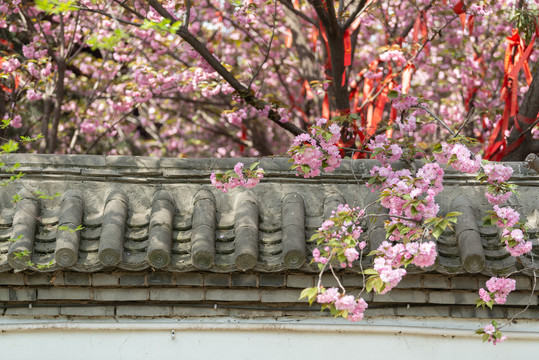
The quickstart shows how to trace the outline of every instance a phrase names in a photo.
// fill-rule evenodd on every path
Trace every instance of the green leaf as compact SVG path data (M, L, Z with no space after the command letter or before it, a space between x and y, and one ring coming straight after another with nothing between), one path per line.
M371 277L369 278L368 278L365 285L366 289L367 292L371 292L374 286L376 279L376 277Z
M55 0L35 0L35 5L37 8L50 14L55 14L62 13L70 11L74 11L78 8L74 6L75 0L65 0L61 1Z
M387 96L389 97L387 98L393 99L398 98L399 94L397 91L393 90L392 90L390 91L389 91Z
M443 232L445 230L439 226L436 226L434 229L432 235L436 238L434 239L438 239Z
M258 160L256 163L255 161L252 165L251 163L250 170L254 170L260 163Z
M18 142L11 140L8 141L8 142L0 146L0 150L5 153L11 153L16 151L19 149L19 145Z
M442 151L442 145L438 143L439 144L435 144L432 148L432 152L435 153L441 153Z
M375 279L374 286L377 293L380 293L385 285L383 281L380 277L376 277Z
M372 269L367 269L363 271L363 274L368 275L377 275L379 274L376 270L371 268Z
M366 255L368 256L372 256L380 254L380 251L378 250L373 250Z
M397 224L393 224L387 228L386 231L386 240L397 228Z
M316 287L310 287L312 288L307 288L303 290L302 291L299 299L307 298L311 306L314 301L318 292L318 288Z

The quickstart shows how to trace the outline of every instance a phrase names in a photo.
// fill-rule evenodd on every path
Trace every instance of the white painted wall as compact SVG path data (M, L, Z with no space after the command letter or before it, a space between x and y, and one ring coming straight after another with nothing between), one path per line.
M206 319L183 321L174 320L118 321L27 321L4 319L0 320L0 359L51 359L60 360L88 359L95 360L110 359L127 360L150 359L162 360L171 359L267 360L288 359L426 359L430 360L501 359L513 359L516 355L536 358L539 351L539 322L523 322L506 329L507 341L495 346L481 342L480 337L473 334L474 330L483 324L478 320L433 319L423 320L402 319L376 319L354 324L333 319L307 320L260 320L252 321L233 319Z

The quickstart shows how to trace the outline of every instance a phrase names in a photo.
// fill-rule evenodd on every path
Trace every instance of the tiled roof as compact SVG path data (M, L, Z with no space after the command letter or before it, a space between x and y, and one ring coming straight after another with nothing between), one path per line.
M0 272L19 271L30 269L40 272L66 270L91 273L114 270L138 271L150 268L173 272L202 270L222 273L239 271L280 272L289 269L302 272L315 272L317 268L309 264L314 244L307 241L324 220L341 202L360 207L376 197L363 185L376 161L347 161L334 173L314 179L303 179L288 170L290 164L283 158L263 159L261 163L267 174L261 183L252 190L236 189L227 194L220 193L209 184L210 172L230 169L238 160L250 165L255 159L179 159L142 157L25 155L2 155L2 161L9 165L19 161L24 180L0 189ZM463 212L454 231L446 231L438 240L439 257L436 264L426 271L447 274L480 273L487 275L511 272L531 263L532 257L512 258L500 244L496 227L482 227L481 219L488 207L483 195L484 190L471 176L458 174L447 170L444 191L438 197L442 214L451 211ZM519 185L521 195L513 202L529 227L535 256L539 255L538 233L539 213L539 176L521 163L510 163L515 170L512 181ZM375 248L386 237L380 222L364 224L370 248ZM49 200L37 199L32 189L38 189L48 194L61 193L59 197ZM16 193L22 198L15 207L10 201ZM55 263L50 267L37 267L51 261ZM0 173L2 179L8 178L11 173ZM79 231L68 231L80 225L84 228ZM21 235L21 239L15 242L8 241ZM426 270L410 269L417 272Z

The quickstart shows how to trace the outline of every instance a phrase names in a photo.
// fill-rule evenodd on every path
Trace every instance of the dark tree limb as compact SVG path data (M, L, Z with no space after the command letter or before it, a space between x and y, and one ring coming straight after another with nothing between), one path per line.
M529 153L539 153L539 141L533 139L530 126L523 118L532 119L536 119L539 112L539 66L536 66L533 76L532 82L522 100L520 105L518 114L514 119L514 124L518 124L521 130L520 132L514 125L508 140L507 138L507 145L508 147L517 141L524 137L524 139L521 144L515 150L508 154L502 159L505 161L523 161ZM529 131L525 130L529 127Z
M357 7L356 8L352 13L345 23L344 22L343 28L346 29L351 26L351 25L355 20L358 15L370 4L366 3L370 0L361 0Z
M309 1L313 7L320 21L326 30L328 30L331 26L331 24L329 18L328 13L325 8L325 6L322 2L321 0L309 0Z
M248 104L262 111L267 104L262 101L257 99L253 93L245 86L237 80L235 76L228 71L213 55L206 46L202 43L192 34L186 28L181 26L176 33L197 51L220 76L234 88L241 98ZM277 112L270 110L268 118L277 124L281 127L295 135L303 134L304 131L292 123L282 123ZM168 12L157 0L147 0L147 3L163 17L172 21L176 21L173 15Z
M336 12L335 11L334 1L332 0L326 0L328 17L329 18L330 26L332 27L332 31L334 28L335 30L340 27L339 24Z
M303 12L296 10L290 0L278 0L280 3L297 16L315 26L319 26L318 25L317 21L309 17L305 14Z
M49 134L48 153L53 154L56 150L58 135L58 129L62 112L62 104L64 100L65 92L65 78L67 66L65 59L66 53L64 31L64 19L62 14L60 14L60 50L58 56L56 57L57 69L56 75L57 79L55 91L56 97L56 101L53 114L51 130Z

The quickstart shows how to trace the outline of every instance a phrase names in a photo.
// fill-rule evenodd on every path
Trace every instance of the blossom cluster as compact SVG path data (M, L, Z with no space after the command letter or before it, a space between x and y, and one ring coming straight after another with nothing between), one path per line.
M500 333L500 327L494 319L490 324L480 329L476 330L476 334L483 335L483 342L492 342L494 346L498 343L505 341L508 338Z
M240 186L247 188L252 188L258 184L261 178L263 178L265 171L261 168L257 168L258 162L252 164L249 169L244 169L244 163L239 162L234 166L234 170L229 170L223 174L218 174L212 173L210 177L213 186L225 193L234 188Z
M493 9L488 5L483 2L481 2L477 4L471 4L469 10L471 13L477 16L485 16L492 15L493 13Z
M361 235L363 231L357 219L365 214L359 207L353 208L346 204L340 204L335 212L333 211L331 217L323 223L316 233L312 236L311 241L315 241L322 247L313 249L313 261L317 263L322 267L329 262L332 267L332 260L342 268L351 267L353 262L359 259L360 255L357 249L362 250L366 247L365 241L359 241Z
M382 194L381 199L381 205L388 209L390 215L404 216L414 221L403 220L392 218L386 229L393 224L402 223L412 228L416 227L416 222L436 216L439 210L439 206L435 201L435 196L439 194L443 189L442 182L444 171L437 163L428 163L419 168L414 178L408 169L394 171L389 164L382 167L375 166L371 171L372 178L368 185L372 191L379 188ZM400 232L395 230L390 232L390 240L399 240L403 238ZM417 233L415 229L406 233L406 239Z
M486 284L488 291L483 288L479 289L479 295L482 302L480 302L477 304L482 306L483 302L490 307L492 307L492 304L505 304L507 295L511 292L515 290L516 281L512 279L508 278L500 277L493 277L487 281Z
M394 99L393 98L392 107L394 108L398 111L400 112L405 111L419 104L419 102L418 98L410 95L406 95L400 94L400 96L399 96ZM397 89L394 90L397 91Z
M401 147L397 144L391 144L385 134L381 134L376 136L370 140L367 146L368 149L373 152L373 158L379 161L384 165L388 163L392 163L397 161L402 157L403 151Z
M311 126L309 133L300 134L293 140L293 145L288 152L292 157L294 164L291 168L298 171L297 176L301 175L306 178L318 176L322 170L329 172L333 171L340 165L342 158L338 147L336 144L340 137L341 127L337 124L328 122L325 118L320 118L317 122L315 126Z
M506 245L506 248L511 255L516 257L527 253L532 250L532 244L530 241L526 241L523 231L520 229L514 229L510 230L505 228L502 232L502 241L504 241Z
M389 96L392 100L392 107L399 112L403 112L408 110L420 104L420 98L410 95L402 93L402 85L399 85L389 92ZM416 116L425 110L416 110L417 112L413 112Z
M317 302L320 304L327 304L334 307L334 312L341 315L351 321L358 321L362 320L364 316L364 312L369 305L361 298L355 298L354 296L350 295L341 294L337 288L333 287L328 289L321 288L316 298Z
M501 164L487 163L483 165L483 172L477 176L479 181L488 181L487 190L485 194L488 202L492 205L499 205L507 201L510 197L512 193L512 186L506 183L510 178L513 172L512 168Z
M376 257L374 260L374 268L385 285L380 289L374 289L381 294L385 294L397 285L401 281L403 276L408 272L402 267L411 264L421 267L428 267L433 265L437 257L436 244L431 241L422 243L416 242L409 242L405 244L399 243L394 245L385 240L379 247L376 253Z
M473 155L469 149L462 144L458 143L449 144L443 141L439 150L434 152L434 157L438 163L451 165L456 170L461 172L470 174L475 173L481 168L481 155Z
M16 115L12 118L9 118L8 114L6 113L3 118L4 121L2 122L9 122L9 126L13 127L14 128L20 128L22 125L22 119L20 115Z
M504 335L498 336L498 332L499 333L501 334L495 326L491 324L484 326L484 331L487 336L488 334L488 339L485 341L492 342L494 346L498 343L505 341L508 338Z
M406 62L406 59L401 51L397 49L393 49L387 51L380 55L380 60L383 61L387 61L385 62L392 60L398 64L402 64Z
M532 250L532 243L526 239L519 223L520 214L509 206L503 207L496 205L493 206L494 211L490 211L490 215L484 218L485 220L491 223L495 223L498 227L502 229L502 234L501 241L506 244L506 248L512 256L519 256L529 252Z

